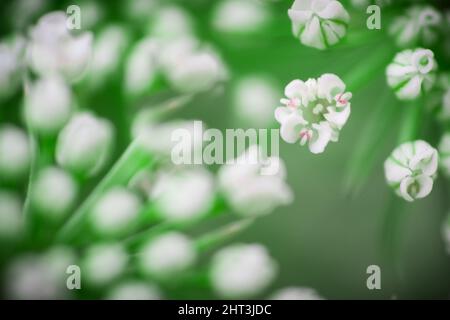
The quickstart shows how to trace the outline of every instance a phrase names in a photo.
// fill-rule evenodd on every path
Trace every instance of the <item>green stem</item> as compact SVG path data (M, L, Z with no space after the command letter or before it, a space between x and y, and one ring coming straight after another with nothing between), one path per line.
M73 240L75 236L81 232L87 216L91 211L94 206L103 194L111 188L115 186L126 186L130 179L139 171L154 164L154 159L149 152L142 147L139 139L136 139L128 148L94 190L89 194L87 198L75 212L71 218L66 222L57 235L57 241L64 242L69 242Z
M416 99L410 106L405 107L402 126L399 133L398 142L399 144L415 140L419 137L421 127L424 105L422 96Z

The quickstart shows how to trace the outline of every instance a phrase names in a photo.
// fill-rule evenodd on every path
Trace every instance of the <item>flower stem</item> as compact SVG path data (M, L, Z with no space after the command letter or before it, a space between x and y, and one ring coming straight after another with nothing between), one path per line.
M97 186L89 195L73 215L63 226L57 235L57 241L62 242L69 242L73 240L75 236L81 232L87 215L89 214L96 203L103 194L109 189L115 186L126 186L130 179L143 168L149 167L154 164L154 157L144 148L143 148L138 138L126 149L124 153Z
M399 144L410 141L416 140L419 136L421 126L423 111L424 107L423 98L418 98L409 106L405 107L402 126L399 133L398 142Z

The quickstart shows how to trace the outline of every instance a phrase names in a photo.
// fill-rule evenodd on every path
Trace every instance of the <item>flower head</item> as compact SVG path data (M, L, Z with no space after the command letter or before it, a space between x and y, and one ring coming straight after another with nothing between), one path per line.
M273 280L277 272L277 266L274 260L270 256L265 247L258 244L235 244L220 250L213 256L210 273L210 280L214 289L219 295L229 298L237 298L250 297L259 293L267 287Z
M61 11L55 11L47 14L40 18L37 24L32 29L30 33L30 40L28 48L28 57L32 68L37 74L42 75L57 74L63 76L66 80L73 81L77 80L81 77L88 66L90 60L92 48L92 33L86 32L79 35L72 35L67 25L67 18L65 13Z
M164 172L160 173L151 192L151 197L157 211L161 215L166 219L174 221L185 221L194 219L202 216L207 213L213 204L214 196L214 180L212 174L206 169L199 168L195 169L183 169L170 172Z
M70 118L72 111L72 95L70 89L67 85L61 78L52 76L40 79L30 85L25 102L25 117L30 128L36 132L41 134L48 135L54 134L60 130Z
M277 207L281 205L289 204L293 198L291 189L286 183L286 174L283 161L277 157L264 158L258 146L251 146L247 151L242 154L230 164L226 164L220 168L218 175L220 189L231 208L240 215L248 217L264 215L270 213Z
M438 30L442 20L442 17L440 12L431 6L427 5L414 5L406 10L405 14L396 18L390 27L389 32L395 39L398 46L403 47L409 47L421 44L427 46L434 44L438 38Z
M32 199L32 203L39 212L47 217L59 220L65 216L72 207L76 199L78 192L78 186L72 177L65 171L57 167L47 167L40 171L33 186Z
M21 233L23 228L22 209L22 203L19 196L14 193L4 190L0 189L0 240L17 238Z
M148 283L144 281L133 280L129 280L119 284L113 288L107 297L108 300L157 300L161 299L161 294L159 289L155 285Z
M108 236L111 235L117 235L127 230L134 225L141 208L141 201L135 194L125 188L117 187L106 192L98 201L92 211L91 222L94 228L99 234Z
M345 91L345 85L339 77L333 74L324 74L318 79L310 79L305 82L298 80L293 80L286 86L285 91L286 98L280 100L283 105L275 110L275 118L281 124L280 133L283 140L289 143L294 143L299 141L302 146L308 143L311 153L322 153L330 141L337 141L339 136L340 131L346 123L350 115L351 109L350 105L351 93Z
M325 49L339 42L345 36L350 18L349 14L339 1L331 0L295 0L292 6L287 12L292 22L292 30L295 37L299 38L304 45L320 49Z
M142 247L139 261L141 269L144 274L160 277L174 276L177 273L185 270L194 264L197 254L193 242L183 234L176 232L170 232L154 238L152 238Z
M86 281L92 286L104 286L116 279L124 272L128 261L128 255L124 248L118 244L98 244L89 248L83 257L82 264L83 276L86 277Z
M108 159L112 148L113 128L109 121L98 118L88 112L84 112L73 116L72 118L62 130L59 134L56 149L56 158L59 165L68 170L83 176L92 176L99 172L103 167Z
M408 49L401 52L396 55L393 61L387 68L386 72L388 85L395 91L397 97L402 100L412 100L418 97L422 91L429 91L434 84L436 77L435 70L438 68L432 51L427 49L418 48L413 50Z
M0 177L6 180L16 180L25 176L29 169L31 156L29 140L25 132L17 127L9 124L0 125Z
M288 287L279 290L272 295L270 299L273 300L321 300L323 299L315 290L310 288L296 287Z
M426 142L418 139L417 141L405 143L396 148L385 162L384 167L386 179L389 185L394 188L397 194L404 199L411 202L417 199L424 198L431 192L438 167L438 152Z

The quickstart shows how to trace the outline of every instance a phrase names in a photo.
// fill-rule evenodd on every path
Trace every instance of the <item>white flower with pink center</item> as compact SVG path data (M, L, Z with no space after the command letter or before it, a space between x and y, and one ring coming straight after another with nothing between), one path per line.
M310 79L305 82L297 79L292 81L286 86L285 91L286 98L279 100L284 105L279 107L275 110L275 118L281 124L280 133L283 140L289 143L295 143L299 141L301 145L308 144L310 151L315 154L323 152L330 141L338 141L339 133L349 118L351 110L350 101L352 94L345 91L345 85L339 77L333 74L325 74L317 79Z

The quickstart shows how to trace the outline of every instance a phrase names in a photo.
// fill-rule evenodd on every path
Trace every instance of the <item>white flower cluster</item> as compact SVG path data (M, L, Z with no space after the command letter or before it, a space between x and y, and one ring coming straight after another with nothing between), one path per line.
M350 105L351 93L345 91L346 86L340 78L333 74L325 74L317 79L310 79L305 82L298 80L294 80L287 85L285 89L286 98L280 100L283 105L275 110L275 118L281 124L280 133L283 140L289 143L294 143L299 141L302 146L308 143L310 151L315 154L323 152L330 141L338 141L340 131L346 123L350 115L351 109Z
M396 44L400 47L409 47L418 45L431 46L437 41L439 28L442 21L441 13L430 5L414 5L406 10L405 14L396 18L389 28L389 32L394 38L395 36Z
M295 37L299 38L302 44L319 49L325 49L336 44L345 36L350 18L349 14L340 2L335 0L295 0L292 6L287 12L292 22L292 30Z
M437 173L438 163L438 152L426 142L418 139L417 141L405 143L396 148L385 162L384 165L386 179L388 183L395 191L398 195L407 201L411 202L417 199L424 198L432 191L433 183Z
M432 51L428 49L417 48L413 50L409 49L402 51L396 55L392 63L388 65L386 72L388 85L394 90L397 97L402 100L411 100L415 99L423 93L430 90L434 84L436 79L436 73L437 65Z

